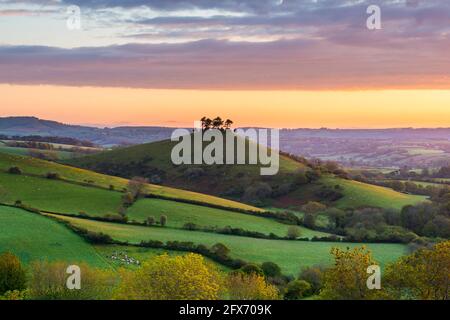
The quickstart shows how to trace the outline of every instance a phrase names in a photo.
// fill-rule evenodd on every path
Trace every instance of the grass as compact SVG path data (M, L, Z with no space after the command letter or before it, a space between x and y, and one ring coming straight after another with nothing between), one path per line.
M7 170L13 166L18 166L25 173L39 175L44 175L50 172L58 173L62 178L76 182L85 183L89 182L92 184L106 188L112 185L118 190L125 188L128 184L128 180L122 178L100 174L87 170L72 167L29 157L25 157L5 154L0 153L0 170ZM261 209L237 202L216 197L188 191L155 185L148 184L145 189L146 192L171 198L196 201L219 205L227 207L249 210L262 211Z
M178 241L191 241L195 243L210 246L216 243L222 243L231 249L231 256L255 263L270 261L277 263L285 273L295 275L299 272L300 268L317 264L323 264L327 265L331 263L330 249L337 246L342 248L359 246L362 244L346 243L312 242L279 240L268 240L234 236L156 227L146 227L99 222L90 220L67 217L58 217L77 226L96 232L106 233L118 240L136 244L143 240ZM395 260L406 253L406 246L399 244L368 244L367 246L373 253L376 260L383 266Z
M96 252L92 246L87 243L81 238L61 224L48 218L15 208L0 206L0 252L10 251L20 257L21 261L27 264L34 260L64 261L70 264L84 262L96 267L106 268L110 265Z
M182 228L185 223L194 223L199 226L208 227L223 227L230 226L247 230L260 232L267 235L273 233L279 236L286 236L289 226L278 222L272 219L245 214L194 205L188 204L184 204L171 201L156 199L141 199L128 209L127 214L130 220L135 220L141 222L145 221L147 217L153 216L157 221L162 214L168 216L168 226L178 228ZM300 227L302 237L324 236L328 234Z
M177 143L169 140L162 141L128 147L100 153L67 161L67 163L96 171L125 177L142 176L150 177L156 173L160 176L164 185L196 191L202 193L220 195L226 194L231 198L236 198L236 189L252 186L263 181L275 186L295 181L295 174L299 169L308 170L306 166L285 156L281 155L279 160L279 171L277 175L262 177L260 169L266 165L258 164L222 165L196 165L186 164L174 166L171 159L171 152ZM200 170L202 173L192 179L189 174L189 170ZM246 159L248 159L248 142L246 142Z
M350 180L346 180L329 177L320 179L325 184L331 186L340 185L343 189L344 197L336 202L335 205L339 208L345 209L348 208L355 208L369 206L384 208L390 208L399 210L406 205L413 205L427 200L427 197L400 193L388 188L372 185Z
M43 178L9 174L0 172L0 186L3 192L0 192L0 201L12 204L17 200L21 200L22 203L41 210L62 213L77 214L83 211L89 215L100 216L117 213L121 202L121 193L117 192L113 192L101 189L81 186L60 181Z

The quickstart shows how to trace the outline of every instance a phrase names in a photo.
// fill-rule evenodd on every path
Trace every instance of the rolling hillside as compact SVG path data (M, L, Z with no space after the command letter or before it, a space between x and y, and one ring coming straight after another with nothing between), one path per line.
M263 205L288 208L299 207L309 201L318 201L342 208L356 208L364 206L372 206L399 209L405 205L418 203L426 200L425 197L402 194L391 189L379 187L350 180L346 180L332 175L323 175L317 180L312 183L298 183L299 177L312 170L307 165L286 156L280 155L280 172L274 176L260 176L258 165L224 165L220 166L194 165L184 165L176 166L172 164L170 156L175 143L167 140L153 143L134 146L101 153L67 161L72 165L108 174L126 177L141 176L151 179L158 179L162 185L170 186L233 199L241 202L254 203L248 200L246 194L251 188L262 183L269 185L274 195ZM324 188L330 190L339 189L343 197L336 202L330 201L322 196L320 190Z
M132 244L139 244L142 240L176 241L186 241L211 246L219 242L230 248L232 257L239 258L249 262L260 263L271 261L277 263L286 274L296 275L301 267L322 264L326 265L332 262L329 253L332 247L344 248L357 246L362 244L348 243L320 242L290 241L286 240L268 240L217 234L194 231L176 230L168 228L146 227L108 223L76 218L56 216L52 216L69 222L76 226L88 229L94 232L103 232L120 241L127 241ZM382 266L406 253L406 246L399 244L366 244L372 251L375 257Z
M87 170L80 169L55 163L32 158L6 154L0 152L0 170L5 172L11 167L16 166L20 168L25 174L43 177L50 172L59 174L62 180L69 182L108 189L113 186L115 190L121 190L127 186L128 180L122 178L100 174ZM233 208L248 210L262 211L262 210L251 206L228 200L211 196L183 190L149 184L145 186L145 192L170 198L202 202L210 204Z
M9 251L19 256L23 262L27 263L33 260L66 261L70 263L85 262L95 266L104 268L108 267L108 263L97 253L95 249L78 236L64 226L57 222L42 216L24 211L20 209L0 206L0 252Z

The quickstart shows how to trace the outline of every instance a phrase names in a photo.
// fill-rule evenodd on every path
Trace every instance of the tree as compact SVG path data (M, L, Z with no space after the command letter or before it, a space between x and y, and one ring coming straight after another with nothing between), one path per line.
M306 212L307 213L317 213L326 209L326 206L318 202L312 201L311 201L306 204L302 206L302 210Z
M261 269L263 270L265 276L268 277L276 277L281 276L281 269L276 263L270 262L265 262L261 265Z
M79 264L81 271L81 290L72 290L68 289L66 283L69 276L66 272L68 265L64 262L37 261L32 263L31 268L31 277L29 287L29 292L30 298L39 300L43 299L50 300L103 300L112 298L113 290L117 282L117 277L113 271L93 268L86 264Z
M148 182L148 179L141 177L135 177L129 181L127 187L128 192L132 195L134 201L141 196L143 190L145 186Z
M311 228L311 229L315 227L316 219L316 215L313 213L305 213L303 219L303 223L306 227Z
M220 257L227 257L230 251L230 249L223 244L221 243L216 243L211 247L211 251L216 255Z
M16 174L18 175L22 174L22 172L20 168L18 167L12 167L8 169L8 173L12 174Z
M9 252L4 252L0 257L0 296L5 294L7 292L16 290L20 291L25 290L26 286L26 272L17 256Z
M312 289L311 285L307 282L303 280L292 280L287 286L286 291L285 289L284 299L287 300L298 300L304 298L312 294Z
M255 274L232 273L228 277L227 282L228 294L230 299L235 300L275 300L279 299L279 294L278 289L274 286L267 283L263 276Z
M373 261L371 252L364 247L348 248L345 251L338 248L332 248L331 253L334 257L334 266L325 271L323 288L320 294L321 298L332 300L369 300L377 297L377 290L369 290L367 286L367 278L368 280L367 267L377 264Z
M255 264L246 264L238 271L240 271L246 274L254 274L262 276L264 275L264 273L261 267Z
M220 298L223 293L223 278L214 265L205 262L203 256L196 254L189 254L182 256L177 256L171 257L167 255L162 255L146 261L137 271L121 270L122 280L118 289L115 295L116 299L173 300L215 300Z
M161 215L160 218L160 225L164 227L167 223L167 216L165 215Z
M215 118L212 121L212 128L215 129L222 129L222 127L224 123L224 122L219 116Z
M290 239L294 240L298 238L301 234L301 231L299 227L297 226L289 226L287 232L287 237Z
M325 268L321 266L310 266L312 267L307 267L302 269L299 275L298 279L300 280L304 280L310 284L312 290L312 294L318 294L323 285L323 280L324 276Z
M147 219L146 224L150 226L155 224L156 222L154 217L153 216L149 216Z
M420 249L411 255L400 258L397 262L391 264L386 267L385 276L385 286L390 298L397 299L443 300L450 300L450 240L436 244L432 249Z
M224 124L225 129L229 130L231 127L233 123L233 121L229 119L227 119Z

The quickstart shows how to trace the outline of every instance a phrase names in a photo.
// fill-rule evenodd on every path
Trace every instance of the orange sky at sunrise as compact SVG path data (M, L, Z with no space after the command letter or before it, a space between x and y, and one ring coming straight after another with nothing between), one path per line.
M112 126L131 125L192 126L192 122L204 115L211 117L220 116L233 119L237 126L298 127L363 128L410 127L450 127L450 90L377 90L355 91L219 91L197 90L163 90L87 87L0 85L0 94L2 101L0 116L30 116L70 123Z

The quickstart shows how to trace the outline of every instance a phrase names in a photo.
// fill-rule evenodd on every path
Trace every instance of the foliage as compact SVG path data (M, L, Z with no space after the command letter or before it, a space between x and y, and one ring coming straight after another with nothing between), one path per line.
M77 264L81 270L81 289L75 289L71 290L67 288L66 282L69 276L66 272L68 265L66 262L58 262L36 261L31 264L32 276L29 285L29 295L31 299L42 300L101 300L110 299L115 285L117 281L116 277L110 270L100 269L95 269L86 264Z
M295 226L289 226L287 233L287 238L292 240L296 239L301 236L301 231L299 227Z
M228 294L230 299L237 300L275 300L279 299L279 294L278 290L274 285L268 284L263 276L255 274L251 274L233 273L228 276L227 282Z
M388 265L384 279L385 279L387 291L391 298L398 299L444 300L450 300L450 240L436 244L432 249L421 249L410 255L401 258L396 262Z
M312 294L312 285L307 282L303 280L294 280L289 283L288 284L285 291L284 298L286 300L298 300L306 297Z
M261 268L264 273L265 276L268 277L276 277L281 276L281 269L276 263L270 262L264 262L263 264L262 262Z
M26 272L20 261L18 257L8 251L0 255L0 295L4 295L6 292L11 291L18 290L20 291L26 289Z
M325 267L319 266L311 266L309 267L302 268L302 269L298 277L299 280L303 280L307 282L311 285L311 290L313 294L319 294L320 291L323 285L323 281L325 269Z
M376 298L376 290L369 290L367 287L367 280L368 276L367 271L367 267L377 264L373 261L371 252L363 246L352 249L342 250L338 248L332 248L331 253L335 258L334 266L325 271L323 288L320 294L322 299L333 300L368 300Z
M114 298L121 299L166 300L215 300L221 297L221 289L223 286L223 280L221 274L211 265L205 262L202 256L195 254L186 254L188 255L171 257L167 255L162 255L145 262L142 267L133 272L121 270L122 280Z
M249 275L253 274L261 276L265 275L264 274L264 272L261 267L255 264L246 264L240 269L238 270L241 272Z

